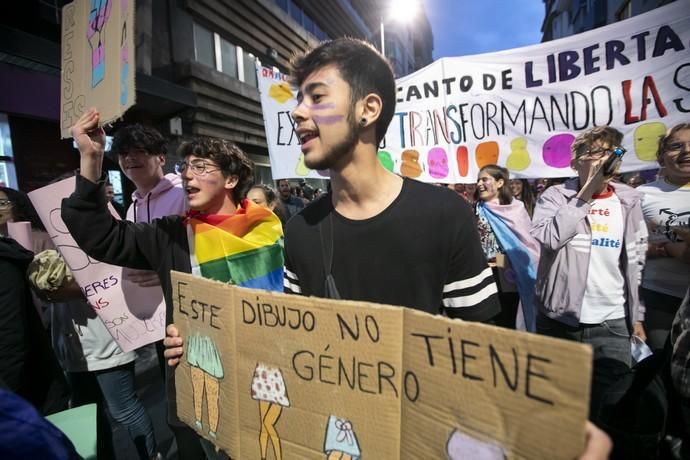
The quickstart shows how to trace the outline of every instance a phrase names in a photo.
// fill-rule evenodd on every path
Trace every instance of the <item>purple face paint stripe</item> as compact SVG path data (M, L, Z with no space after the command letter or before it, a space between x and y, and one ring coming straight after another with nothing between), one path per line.
M320 110L331 109L335 109L335 103L326 103L309 105L305 103L304 105L308 108L312 110Z
M341 115L331 115L323 116L315 115L311 118L318 124L323 124L325 125L334 124L343 120L345 116Z

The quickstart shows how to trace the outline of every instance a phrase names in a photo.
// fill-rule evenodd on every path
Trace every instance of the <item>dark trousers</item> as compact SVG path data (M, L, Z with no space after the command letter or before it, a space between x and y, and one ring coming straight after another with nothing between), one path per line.
M630 332L625 319L609 320L596 325L583 324L573 327L547 317L540 313L537 317L537 333L544 335L591 345L593 350L593 362L592 383L590 405L590 420L597 423L599 411L604 394L611 385L630 370L632 362L630 338Z
M73 407L95 402L97 406L97 430L99 458L114 458L112 438L112 431L109 420L104 412L104 402L113 419L127 428L129 435L136 447L140 459L148 459L155 455L157 448L152 421L143 404L136 394L134 370L134 361L114 368L90 372L81 372L69 373L69 378L73 391Z
M683 299L643 288L641 288L641 294L646 308L644 325L647 338L647 343L653 351L657 351L663 349L671 328L672 323Z

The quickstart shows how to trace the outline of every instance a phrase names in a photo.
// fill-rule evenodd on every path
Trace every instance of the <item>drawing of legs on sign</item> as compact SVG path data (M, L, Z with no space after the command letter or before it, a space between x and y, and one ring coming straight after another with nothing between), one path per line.
M109 18L112 4L112 0L91 0L91 5L87 30L87 38L92 51L91 61L92 73L92 87L96 87L104 78L105 74L105 27Z
M499 445L489 442L481 441L458 430L456 430L451 433L447 443L447 452L449 460L462 460L466 459L479 460L504 460L506 457L504 450Z
M264 460L267 458L269 439L272 444L276 460L282 460L282 453L280 437L275 426L280 417L283 407L289 407L290 405L287 395L287 391L281 370L261 363L258 363L254 371L251 388L251 393L252 399L259 401L260 419L260 426L259 441L261 452L261 458Z
M348 420L331 415L328 420L327 425L324 446L324 452L327 456L327 460L360 460L361 453L352 423Z
M221 359L217 348L213 340L206 336L197 335L189 336L187 343L187 360L190 365L195 419L195 428L200 431L203 429L202 414L204 394L206 398L209 429L208 434L213 440L217 437L219 418L219 385L224 376Z

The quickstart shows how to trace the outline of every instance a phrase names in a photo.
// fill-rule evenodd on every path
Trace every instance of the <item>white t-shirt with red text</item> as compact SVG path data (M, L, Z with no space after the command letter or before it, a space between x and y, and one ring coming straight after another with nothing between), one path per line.
M580 318L580 323L589 324L599 324L607 320L625 318L625 298L624 294L625 284L624 276L621 270L620 257L623 244L624 226L621 202L610 187L604 194L594 196L594 202L587 218L592 230L591 249L586 288L583 300Z

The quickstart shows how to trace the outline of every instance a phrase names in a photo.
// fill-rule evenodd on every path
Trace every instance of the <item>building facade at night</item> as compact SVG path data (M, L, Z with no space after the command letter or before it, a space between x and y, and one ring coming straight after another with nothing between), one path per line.
M431 63L433 37L425 11L420 11L412 26L387 23L383 13L389 0L136 0L136 72L137 103L113 129L124 123L141 122L153 125L170 139L169 154L184 139L197 135L225 138L238 144L257 164L257 181L271 183L268 154L255 70L255 62L286 72L291 56L330 38L350 36L366 39L379 46L381 20L385 26L386 53L399 77ZM70 140L59 140L60 44L61 10L66 0L25 0L3 14L0 22L0 181L28 192L77 167L78 155ZM118 177L117 161L107 158L106 167ZM127 198L132 186L124 181L122 193ZM166 172L174 162L172 157L166 165Z

